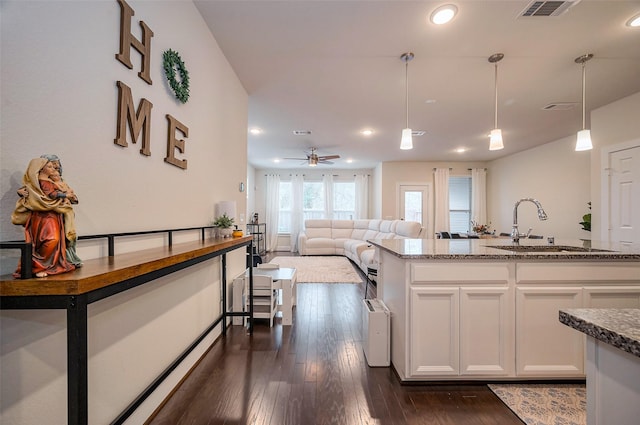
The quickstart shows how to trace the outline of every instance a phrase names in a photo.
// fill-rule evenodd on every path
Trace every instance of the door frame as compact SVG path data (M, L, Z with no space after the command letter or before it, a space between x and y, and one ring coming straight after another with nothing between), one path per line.
M629 141L602 147L600 152L601 176L601 180L600 215L601 219L600 224L600 236L601 240L611 242L611 223L610 214L611 192L611 170L610 155L616 152L634 148L640 147L640 139L634 139Z
M434 238L433 207L433 190L432 183L423 181L424 182L396 182L396 206L395 213L396 217L400 217L401 204L400 206L401 198L401 191L403 186L419 187L423 187L427 197L426 204L426 224L423 224L424 232L420 236L423 238Z

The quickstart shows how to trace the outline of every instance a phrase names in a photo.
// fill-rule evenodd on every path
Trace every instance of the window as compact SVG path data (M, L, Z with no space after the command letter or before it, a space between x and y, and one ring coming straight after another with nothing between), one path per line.
M325 218L324 209L324 197L323 182L303 182L303 214L304 220L311 219L320 219Z
M325 207L325 197L324 184L321 182L303 182L303 191L302 210L304 219L321 219L326 218ZM355 182L333 182L333 210L332 215L334 219L353 219L355 215ZM292 203L292 182L280 182L279 218L278 233L290 233L291 229L291 216L293 208Z
M291 227L292 186L291 182L280 182L279 191L279 212L278 233L290 233Z
M355 215L355 182L334 182L333 187L333 219L353 219Z
M471 177L449 177L449 190L450 230L454 233L466 233L470 231L471 209Z
M404 190L404 219L408 221L415 221L423 224L422 210L423 206L423 190Z

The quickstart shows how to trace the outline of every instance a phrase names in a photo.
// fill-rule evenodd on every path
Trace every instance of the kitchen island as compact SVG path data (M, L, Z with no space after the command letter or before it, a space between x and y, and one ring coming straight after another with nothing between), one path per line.
M640 308L640 247L575 240L557 240L553 246L542 240L521 240L519 245L505 239L388 239L368 241L376 247L380 263L378 273L378 295L391 310L391 362L402 381L576 379L584 379L584 336L557 322L559 309L590 307L605 308Z
M586 353L587 361L586 371L587 377L587 424L592 425L621 424L636 424L640 415L640 337L640 309L568 309L560 311L559 316L560 322L587 335Z

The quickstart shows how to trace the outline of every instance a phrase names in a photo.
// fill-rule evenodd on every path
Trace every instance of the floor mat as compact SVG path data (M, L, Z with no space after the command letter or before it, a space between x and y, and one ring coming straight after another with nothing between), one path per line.
M299 256L297 257L275 257L269 262L277 264L285 268L296 268L296 279L298 283L361 283L362 279L351 263L346 257L338 256Z
M489 384L488 386L518 417L528 425L586 425L586 388L584 384Z

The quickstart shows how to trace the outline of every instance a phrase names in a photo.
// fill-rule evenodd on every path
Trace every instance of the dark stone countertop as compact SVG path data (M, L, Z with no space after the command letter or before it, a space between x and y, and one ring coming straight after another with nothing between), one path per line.
M560 322L600 341L604 342L640 358L640 309L584 308L582 309L568 309L560 310L559 315Z

